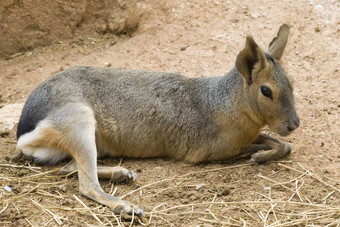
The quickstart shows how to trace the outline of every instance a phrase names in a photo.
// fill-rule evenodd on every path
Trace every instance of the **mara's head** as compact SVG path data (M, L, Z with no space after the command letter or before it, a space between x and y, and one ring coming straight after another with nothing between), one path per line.
M255 42L252 37L247 36L245 48L238 54L236 62L236 67L244 79L245 96L247 96L256 116L260 118L264 123L268 125L271 130L283 136L289 135L294 130L299 127L300 121L295 108L293 94L293 87L291 82L282 68L279 62L284 51L288 39L289 27L285 24L280 27L277 37L275 37L269 46L268 52L264 52Z

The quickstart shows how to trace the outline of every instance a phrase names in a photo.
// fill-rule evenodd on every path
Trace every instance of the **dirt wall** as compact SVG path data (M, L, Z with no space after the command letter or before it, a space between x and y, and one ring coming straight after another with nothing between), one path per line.
M82 0L66 1L44 0L1 0L0 5L0 58L7 57L13 54L27 50L38 46L49 45L54 42L70 39L76 36L92 35L96 33L103 33L107 32L116 33L130 33L136 30L143 14L145 10L142 1L132 0L117 1L107 0Z

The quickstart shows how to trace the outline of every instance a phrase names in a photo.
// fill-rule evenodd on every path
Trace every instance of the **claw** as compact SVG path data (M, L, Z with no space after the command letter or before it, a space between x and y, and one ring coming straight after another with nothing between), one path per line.
M292 149L292 148L291 144L287 143L286 144L287 154L286 152L287 155L291 153Z
M133 172L132 175L132 180L135 181L137 179L138 175L137 173Z
M115 215L117 215L121 214L122 210L123 210L123 206L119 205L121 206L116 207L113 211Z
M21 151L20 153L16 153L12 156L11 161L16 162L20 160L23 156L23 154Z
M138 208L138 209L135 213L140 216L145 216L144 210L142 208Z

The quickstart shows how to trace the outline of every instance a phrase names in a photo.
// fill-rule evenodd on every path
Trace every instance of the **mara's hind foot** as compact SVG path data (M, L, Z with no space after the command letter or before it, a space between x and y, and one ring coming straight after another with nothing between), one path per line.
M102 190L99 185L95 185L91 186L91 184L81 183L82 187L80 188L80 192L84 195L91 199L96 201L109 207L113 210L115 214L122 214L126 219L130 215L144 216L144 211L136 205L132 204L129 202L110 195ZM112 180L114 183L131 182L137 179L137 173L120 166L114 167L97 167L97 174L99 179L105 179ZM60 174L69 174L78 172L77 162L73 160L60 169ZM81 180L79 177L79 181Z
M63 120L72 122L72 128L68 128L62 133L65 137L68 151L74 160L60 170L65 173L75 171L78 173L79 189L80 193L89 198L112 209L116 215L121 213L140 216L144 215L143 210L136 205L130 203L104 192L100 186L98 178L111 179L118 182L133 180L138 176L135 173L122 167L97 167L97 150L95 137L96 123L92 110L85 105L72 105L66 109L70 112L69 117L70 119Z
M98 166L97 169L98 178L101 179L105 179L110 180L115 183L117 184L124 183L129 183L135 181L137 178L138 174L131 170L129 170L123 167L119 166L110 167ZM75 173L78 171L77 166L75 160L72 160L66 165L61 168L59 173L63 175L72 174L70 173Z

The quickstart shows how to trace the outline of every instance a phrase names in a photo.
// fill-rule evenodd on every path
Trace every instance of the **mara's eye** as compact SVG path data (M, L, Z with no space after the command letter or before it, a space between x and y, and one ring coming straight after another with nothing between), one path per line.
M265 86L261 86L261 91L264 96L269 98L272 99L273 99L272 95L272 91L270 90L271 89Z

